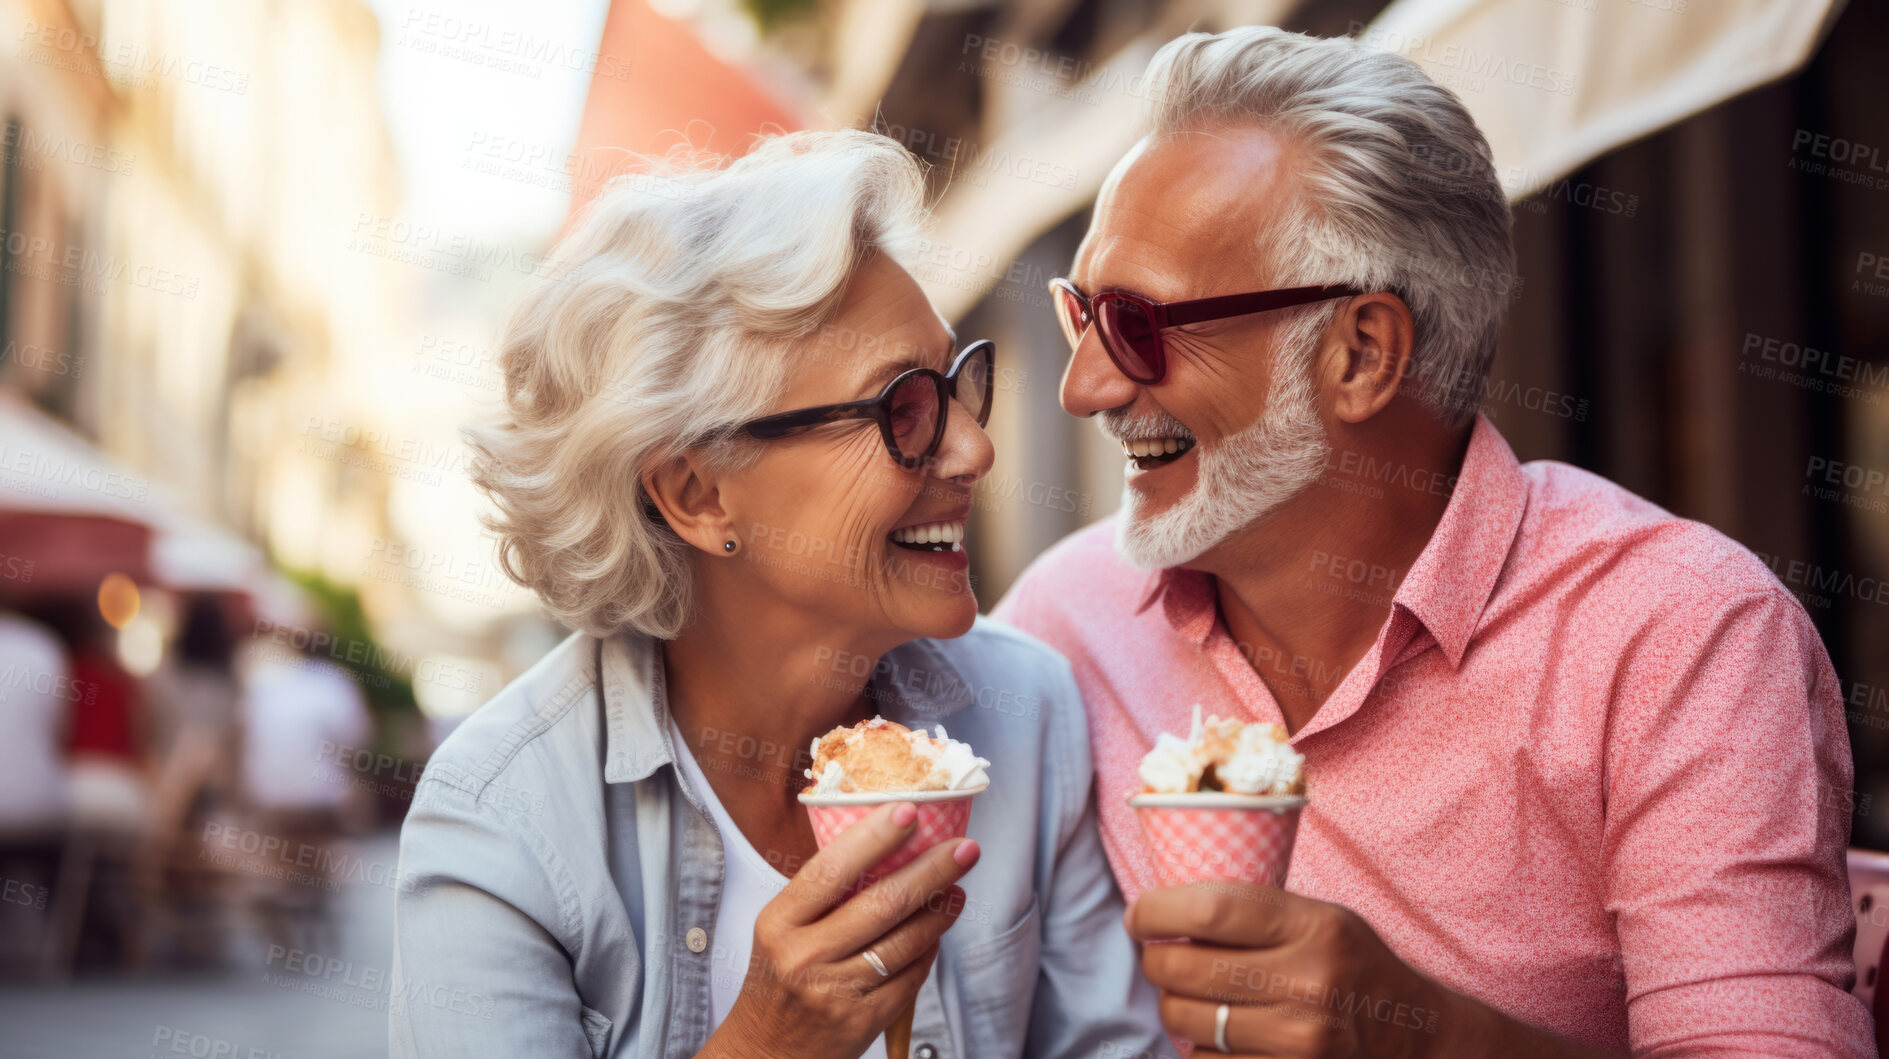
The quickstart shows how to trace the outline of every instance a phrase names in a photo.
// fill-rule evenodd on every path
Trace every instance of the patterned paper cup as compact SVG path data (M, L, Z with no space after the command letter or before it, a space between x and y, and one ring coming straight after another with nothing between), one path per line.
M987 783L969 790L904 792L872 792L819 794L803 793L797 797L806 806L818 845L823 848L847 828L859 822L880 805L890 802L913 802L917 809L916 826L907 841L879 862L861 881L861 885L895 871L938 844L967 834L972 798L989 787Z
M1288 868L1301 812L1308 799L1302 796L1267 796L1208 791L1182 794L1139 794L1130 798L1154 852L1156 875L1164 885L1173 886L1205 881L1224 880L1260 885L1283 886Z
M905 792L874 792L819 794L803 793L797 797L807 809L818 846L825 848L833 839L881 805L901 801L913 802L918 810L913 835L859 878L853 889L857 891L904 866L937 844L967 835L972 798L989 787L988 781L969 790ZM888 1059L908 1059L916 999L896 1016L884 1034Z

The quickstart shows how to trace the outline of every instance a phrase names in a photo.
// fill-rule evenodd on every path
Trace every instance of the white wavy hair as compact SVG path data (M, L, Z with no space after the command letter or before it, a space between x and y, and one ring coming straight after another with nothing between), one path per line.
M507 394L502 415L464 431L475 453L470 476L496 509L484 521L498 536L500 564L509 576L538 595L556 619L600 637L628 627L661 639L675 636L689 619L694 590L685 543L666 526L641 485L642 472L690 449L723 466L738 466L756 452L734 436L739 424L763 414L782 391L796 354L832 316L857 268L876 250L903 262L924 218L924 185L920 163L895 140L850 129L770 137L731 165L619 177L598 196L550 256L544 275L534 280L505 326L500 352Z
M1409 377L1416 394L1439 419L1452 427L1469 422L1479 407L1514 279L1510 207L1496 174L1487 142L1458 98L1405 57L1372 49L1351 38L1317 38L1269 27L1247 27L1216 34L1186 34L1161 47L1147 71L1153 127L1157 134L1233 125L1258 125L1302 148L1308 163L1299 174L1299 193L1269 231L1254 233L1273 286L1337 283L1397 292L1410 307L1416 325ZM1344 301L1284 310L1280 348L1292 351L1322 332Z

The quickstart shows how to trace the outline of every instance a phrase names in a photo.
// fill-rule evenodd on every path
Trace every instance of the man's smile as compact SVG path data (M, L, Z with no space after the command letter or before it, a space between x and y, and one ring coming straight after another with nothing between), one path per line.
M1174 463L1193 449L1197 443L1194 438L1185 436L1130 439L1118 439L1129 464L1128 471L1131 475L1137 471L1146 471Z

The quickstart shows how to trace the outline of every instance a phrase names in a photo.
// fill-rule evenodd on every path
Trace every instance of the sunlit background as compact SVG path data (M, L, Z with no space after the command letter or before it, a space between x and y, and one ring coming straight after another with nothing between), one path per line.
M1750 0L1332 0L548 0L203 0L0 0L0 797L0 1053L356 1055L384 1051L397 824L435 742L564 635L496 567L457 430L502 396L493 344L505 312L571 215L607 181L679 146L738 155L759 132L859 125L897 137L929 164L938 205L918 276L962 335L997 339L1009 381L992 420L1000 461L979 494L968 544L985 608L1045 546L1117 507L1121 456L1055 404L1064 347L1043 288L1069 264L1098 184L1133 139L1146 58L1178 32L1266 22L1406 52L1462 96L1489 134L1517 209L1518 273L1464 278L1511 292L1512 319L1484 407L1521 456L1585 465L1756 550L1810 610L1842 677L1858 764L1854 844L1889 848L1889 118L1881 67L1889 30L1884 5Z

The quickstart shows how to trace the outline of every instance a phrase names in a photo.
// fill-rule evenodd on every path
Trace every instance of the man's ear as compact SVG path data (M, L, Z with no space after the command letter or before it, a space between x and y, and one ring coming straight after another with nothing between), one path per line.
M642 478L643 489L653 501L669 527L686 542L703 551L722 554L725 540L734 538L732 517L725 507L720 493L721 477L693 452L684 452L645 472Z
M1333 393L1333 413L1339 420L1349 423L1362 423L1381 411L1406 382L1414 339L1414 323L1408 307L1400 297L1389 292L1376 292L1352 298L1334 317L1333 323L1343 360L1338 366Z

